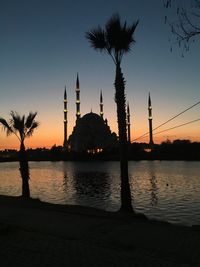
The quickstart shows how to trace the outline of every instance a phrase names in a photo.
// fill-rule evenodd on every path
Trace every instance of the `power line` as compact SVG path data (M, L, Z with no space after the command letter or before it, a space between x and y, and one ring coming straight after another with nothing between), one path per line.
M176 118L184 113L197 105L200 104L200 101L198 101L198 102L188 108L176 115L165 122L153 129L154 130L155 130L166 124Z
M134 141L135 141L144 137L148 135L149 133L149 131L144 134L133 140Z
M200 118L198 119L184 123L184 124L179 125L166 129L159 132L157 132L153 135L156 135L167 131L181 127L195 122L200 121Z
M186 123L175 126L161 131L159 132L154 133L154 135L156 135L167 131L181 127L195 122L200 121L200 118L195 120L187 122ZM137 140L136 138L135 140Z
M161 124L154 128L153 128L152 132L153 131L157 129L171 121L181 115L194 107L199 104L200 104L200 101L198 101L198 102L189 107L176 115L169 119L165 122ZM135 139L132 141L135 141L144 137L149 134L149 131L147 132Z

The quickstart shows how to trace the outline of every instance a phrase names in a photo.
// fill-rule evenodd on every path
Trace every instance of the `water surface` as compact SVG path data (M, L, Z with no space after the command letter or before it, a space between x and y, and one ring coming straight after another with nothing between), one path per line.
M137 162L131 161L129 165L130 182L132 191L133 205L136 212L141 212L145 214L149 217L187 225L200 224L200 162L170 161L141 161ZM112 211L119 209L120 205L120 187L119 162L30 162L30 182L31 196L51 203L84 205ZM9 163L0 163L0 194L14 196L21 195L21 180L19 170L19 163L15 162Z

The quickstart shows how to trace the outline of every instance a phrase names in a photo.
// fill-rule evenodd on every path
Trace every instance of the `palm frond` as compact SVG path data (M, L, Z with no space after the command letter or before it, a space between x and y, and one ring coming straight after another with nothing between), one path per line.
M129 27L124 26L123 30L121 32L121 38L120 47L122 48L119 48L125 52L129 52L131 48L131 45L135 43L134 34L136 28L139 22L140 21L137 21L134 23Z
M1 123L3 128L6 132L6 133L8 136L13 133L13 129L12 128L4 118L0 117L0 123Z
M119 15L118 14L114 14L105 25L106 39L110 47L113 48L117 46L120 40L121 31L122 27Z
M13 131L13 133L14 131L16 135L18 131L21 140L24 140L25 132L25 115L24 115L21 117L17 112L11 111L10 113L11 117L10 124L12 125Z
M23 114L22 118L17 112L11 111L10 113L11 117L10 124L12 124L14 129L18 131L21 131L24 127L25 116Z
M131 44L135 42L134 38L133 37L134 32L138 24L138 21L130 26L128 27L126 22L126 20L122 26L122 24L120 20L120 18L118 14L114 14L116 15L113 15L106 25L106 35L108 42L112 48L115 52L121 51L123 54L123 52L127 52L130 50Z
M37 112L32 113L34 112L29 112L29 113L25 121L25 127L28 129L31 127L37 114Z
M122 25L119 14L114 14L107 23L105 27L105 32L107 43L110 48L109 53L115 59L114 62L117 63L121 62L121 61L123 54L129 52L132 44L135 42L133 35L136 28L138 24L138 21L130 26L127 26L126 20Z
M35 129L39 126L39 122L35 121L34 121L29 129L26 134L26 138L27 137L33 136L32 135Z
M113 60L115 64L120 64L124 53L130 51L131 45L135 42L134 37L133 35L138 24L138 20L130 26L127 26L126 20L122 25L120 18L119 13L115 14L110 18L106 24L104 29L98 26L97 28L92 30L88 32L86 32L86 37L89 41L94 49L107 52L111 57Z
M9 135L13 133L19 140L21 143L22 144L23 143L25 138L28 137L30 137L33 133L34 129L38 127L40 123L34 120L37 114L37 112L33 113L34 112L29 112L29 114L26 118L25 115L21 116L15 111L16 112L12 111L10 113L11 118L9 122L9 123L4 119L0 117L0 124L2 124L4 130L6 131L7 135Z
M94 49L102 51L102 50L106 49L107 43L106 45L105 33L103 29L99 26L95 29L92 29L92 30L85 33L85 36L89 41L91 45Z

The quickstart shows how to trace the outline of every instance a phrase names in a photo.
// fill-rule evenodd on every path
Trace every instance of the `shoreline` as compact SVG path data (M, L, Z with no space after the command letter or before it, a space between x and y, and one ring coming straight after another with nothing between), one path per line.
M43 201L38 198L25 199L21 196L14 196L0 195L0 206L3 205L10 207L12 207L11 205L16 208L27 208L45 210L43 211L59 212L69 214L73 214L83 216L111 219L118 220L126 220L130 221L150 224L165 225L170 227L179 228L194 229L200 230L200 224L191 225L175 224L157 219L148 218L147 216L142 213L124 213L120 211L108 211L98 208L86 206L79 205L61 204L52 203Z

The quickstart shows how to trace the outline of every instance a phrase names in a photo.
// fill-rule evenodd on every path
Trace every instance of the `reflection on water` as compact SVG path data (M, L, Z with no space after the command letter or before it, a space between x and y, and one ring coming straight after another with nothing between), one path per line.
M108 176L106 173L102 172L84 172L80 173L76 172L78 173L74 173L74 187L76 191L78 198L82 198L80 197L86 195L89 197L97 197L97 199L99 195L102 197L107 194L107 184L108 186L107 180Z
M158 201L157 192L157 187L156 182L157 184L156 178L155 176L151 176L150 178L151 188L150 187L151 193L151 202L152 206L156 206Z
M155 165L154 162L148 162L149 164L148 163L149 172L150 188L151 200L151 204L152 206L156 206L158 202L158 198L157 194L158 196L157 180L155 175L156 175Z
M200 171L200 163L197 162L142 161L138 162L129 162L129 170L130 182L133 200L133 205L136 212L141 212L152 218L161 219L175 223L190 224L200 224L200 179L199 175ZM120 205L120 187L119 162L30 162L30 181L31 197L54 203L85 205L110 210L117 210ZM0 194L11 195L21 195L21 180L18 168L18 163L0 163Z
M83 202L88 203L88 206L92 201L94 206L101 208L106 208L106 203L109 198L110 193L109 178L108 174L104 172L94 171L92 172L75 172L73 175L73 182L77 204L83 204Z

